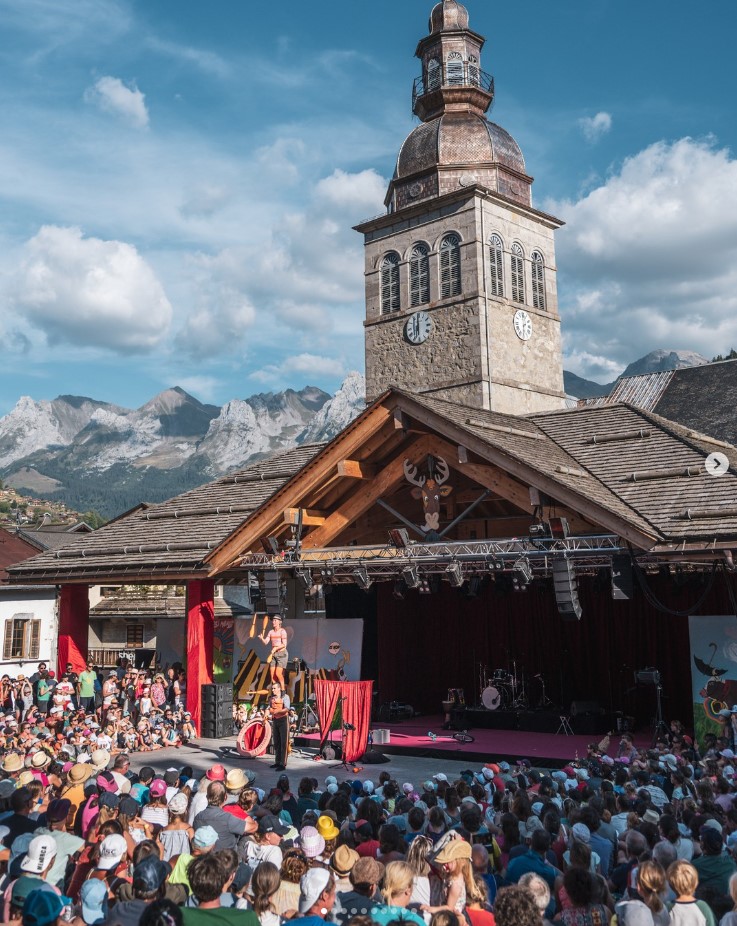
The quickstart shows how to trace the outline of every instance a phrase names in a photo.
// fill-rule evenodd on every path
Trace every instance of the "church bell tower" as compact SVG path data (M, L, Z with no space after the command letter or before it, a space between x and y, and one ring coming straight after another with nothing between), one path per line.
M522 414L564 407L564 397L553 233L563 222L532 207L530 178L521 151L512 136L485 116L494 102L494 80L480 66L484 38L470 29L467 9L455 0L443 0L432 9L428 33L415 50L422 67L413 89L413 111L420 122L403 143L385 201L387 214L357 226L365 241L366 316L365 325L367 398L370 402L390 385L476 407L514 414Z

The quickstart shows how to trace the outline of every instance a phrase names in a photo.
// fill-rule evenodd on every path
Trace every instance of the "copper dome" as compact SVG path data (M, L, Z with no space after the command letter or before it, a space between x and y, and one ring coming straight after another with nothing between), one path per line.
M394 179L400 180L417 173L439 167L450 167L461 165L469 167L494 164L504 166L522 174L526 173L525 163L520 147L511 135L498 125L475 113L463 112L447 112L433 121L418 125L406 139L400 151Z
M459 30L467 30L469 25L469 15L465 7L455 0L445 0L436 5L431 12L430 21L430 33L433 34L444 31Z

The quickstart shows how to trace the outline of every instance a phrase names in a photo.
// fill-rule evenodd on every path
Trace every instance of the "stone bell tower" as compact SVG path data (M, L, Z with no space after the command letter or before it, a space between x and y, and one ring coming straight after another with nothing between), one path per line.
M563 222L532 207L530 178L519 145L506 131L485 117L494 100L494 80L480 67L484 38L470 29L468 11L456 0L443 0L432 9L428 33L415 50L422 70L413 87L413 112L421 120L402 145L386 198L387 214L357 226L365 241L366 314L365 327L367 395L369 402L390 385L512 415L564 407L564 397L553 233Z

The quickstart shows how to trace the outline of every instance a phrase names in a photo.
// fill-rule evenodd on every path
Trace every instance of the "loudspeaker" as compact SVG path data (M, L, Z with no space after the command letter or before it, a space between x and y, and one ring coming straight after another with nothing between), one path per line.
M266 610L270 613L279 613L282 609L281 582L278 570L268 570L263 573L264 597L266 604Z
M562 618L569 621L580 620L582 616L582 611L578 596L578 589L575 568L568 559L553 559L553 579L555 596L558 609Z
M202 686L201 693L201 724L202 736L206 738L220 738L231 735L233 731L232 709L233 705L233 689L231 684L207 684Z
M633 597L634 589L632 563L630 557L626 555L619 554L612 557L611 572L611 584L612 598L615 600L629 600Z
M585 714L602 714L602 708L598 701L589 701L575 700L571 702L570 711L570 715L574 717Z

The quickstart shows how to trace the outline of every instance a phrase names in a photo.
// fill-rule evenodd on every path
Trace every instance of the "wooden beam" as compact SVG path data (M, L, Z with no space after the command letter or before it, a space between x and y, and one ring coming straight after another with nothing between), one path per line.
M415 441L404 453L399 455L378 473L375 478L361 485L345 502L338 510L330 515L322 526L309 533L303 540L303 549L313 549L327 546L353 522L372 506L378 498L391 493L405 479L404 470L404 460L408 458L418 464L430 450L432 438L424 436Z
M371 479L375 477L377 472L377 467L367 462L355 460L343 460L338 462L337 469L338 476L355 479Z
M407 415L399 408L394 408L393 414L394 428L398 430L408 430L409 428L410 421Z
M302 513L302 526L321 526L325 521L327 516L325 512L312 509L301 509ZM284 523L291 525L297 525L299 521L300 508L285 508L283 514Z
M239 556L251 549L258 543L258 538L274 533L276 527L283 523L283 512L287 501L294 503L300 502L317 489L336 468L339 461L354 456L369 438L391 419L391 411L382 404L377 404L368 409L310 462L267 500L262 507L235 529L224 542L205 559L213 575L231 566Z

